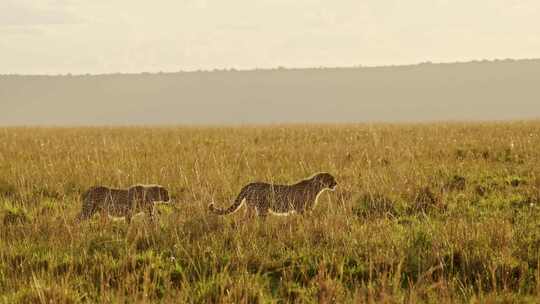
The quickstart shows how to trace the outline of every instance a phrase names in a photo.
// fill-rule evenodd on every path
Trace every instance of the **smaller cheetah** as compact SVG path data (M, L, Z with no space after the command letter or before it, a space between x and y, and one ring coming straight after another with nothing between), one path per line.
M169 193L165 188L159 185L135 185L125 189L119 189L102 186L95 186L86 191L82 196L82 210L76 219L81 220L90 219L96 212L100 212L104 216L125 217L129 224L133 215L141 211L150 215L153 222L154 218L154 202L170 202Z

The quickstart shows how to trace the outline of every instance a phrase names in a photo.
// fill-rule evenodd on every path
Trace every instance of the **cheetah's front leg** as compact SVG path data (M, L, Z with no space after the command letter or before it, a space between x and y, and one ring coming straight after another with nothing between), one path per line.
M155 223L157 219L156 217L156 213L154 204L153 203L148 206L147 207L146 212L145 212L150 218L151 223Z

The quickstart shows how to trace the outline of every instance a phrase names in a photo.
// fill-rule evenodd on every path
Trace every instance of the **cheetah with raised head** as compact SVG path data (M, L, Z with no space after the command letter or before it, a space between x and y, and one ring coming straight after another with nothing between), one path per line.
M278 215L288 215L292 213L304 213L314 208L317 203L319 196L326 190L335 191L337 184L335 179L330 173L318 173L309 178L303 180L291 185L278 185L260 182L251 183L243 187L233 204L228 209L220 209L215 207L213 202L209 206L210 211L216 214L221 215L231 214L239 210L245 204L249 211L254 210L257 215L264 217L269 214Z

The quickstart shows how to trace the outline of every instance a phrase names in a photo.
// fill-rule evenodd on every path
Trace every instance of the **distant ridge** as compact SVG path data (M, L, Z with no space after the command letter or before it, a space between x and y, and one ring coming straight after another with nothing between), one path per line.
M446 62L436 62L426 61L417 63L409 64L372 65L339 66L331 67L333 66L305 67L286 67L280 66L273 68L263 68L239 69L232 67L231 68L190 70L152 72L145 71L137 73L126 73L122 72L110 73L99 73L95 74L87 73L48 74L16 74L18 73L4 74L0 73L0 77L8 76L15 77L85 77L108 76L115 76L122 75L126 76L147 75L153 75L193 73L233 72L253 72L276 71L316 70L337 70L360 69L374 69L397 68L408 68L429 65L452 65L475 64L497 63L504 62L535 62L540 61L540 58L526 58L518 59L506 58L504 59L489 59L464 61Z
M84 125L235 124L368 122L379 121L397 122L453 120L496 120L540 118L540 59L502 60L455 63L425 63L401 66L287 69L256 70L238 71L233 69L225 70L190 72L92 75L34 76L0 75L0 125L7 126L34 125Z

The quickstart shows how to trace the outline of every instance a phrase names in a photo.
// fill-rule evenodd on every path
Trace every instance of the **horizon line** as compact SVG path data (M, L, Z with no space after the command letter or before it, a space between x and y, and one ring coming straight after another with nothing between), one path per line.
M228 123L144 123L122 124L111 123L109 124L30 124L0 125L0 129L66 129L81 128L85 129L102 128L108 129L109 128L233 128L284 127L304 126L321 127L363 125L369 126L378 125L393 125L397 126L426 125L459 125L466 124L471 125L494 124L540 123L540 116L536 117L521 118L477 119L455 119L433 120L398 120L394 121L390 120L358 121L344 121L340 122L324 121L317 122L313 121L294 121L247 123L246 122Z
M231 72L253 72L276 71L320 70L356 69L396 68L400 68L427 65L443 65L460 64L483 63L516 62L514 61L533 61L540 60L540 57L535 57L531 58L504 58L482 59L475 59L463 61L440 61L436 62L427 60L425 61L407 64L370 65L362 65L362 64L346 66L321 66L291 67L280 66L265 68L248 68L244 69L232 67L226 68L200 69L169 71L158 71L122 72L100 73L75 73L39 74L26 74L10 73L6 74L0 73L0 77L10 76L13 77L88 77L109 76L122 75L126 76L139 75L159 75L170 74L193 73Z

